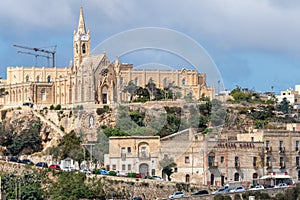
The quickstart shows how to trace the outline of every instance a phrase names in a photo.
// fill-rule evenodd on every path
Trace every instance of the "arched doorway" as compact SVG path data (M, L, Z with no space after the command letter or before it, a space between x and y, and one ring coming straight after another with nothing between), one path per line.
M211 186L212 185L214 185L214 174L211 174L210 179Z
M102 94L101 92L102 102L103 104L107 104L108 91L108 87L106 85L102 87Z
M239 181L239 173L236 172L234 175L234 181Z
M257 185L257 180L258 182L257 177L258 179L258 174L257 173L253 173L252 180L253 178L253 184L256 185Z
M142 178L146 178L144 177L148 176L149 172L149 168L148 164L144 163L142 163L139 167L139 173L141 174Z
M186 178L185 182L188 183L190 182L190 175L188 174L186 174L185 180Z

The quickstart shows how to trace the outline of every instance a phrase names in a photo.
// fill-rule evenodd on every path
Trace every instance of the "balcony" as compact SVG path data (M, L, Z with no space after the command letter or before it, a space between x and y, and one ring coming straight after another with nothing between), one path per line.
M270 154L272 151L272 147L265 147L265 152L266 154Z
M285 153L285 147L279 147L279 154L281 154Z
M272 163L269 161L270 162L266 162L266 168L268 169L272 169Z
M217 168L218 166L218 162L216 162L212 161L214 162L209 162L209 168Z
M151 155L149 152L148 154L143 152L141 153L139 153L138 156L139 160L151 160Z

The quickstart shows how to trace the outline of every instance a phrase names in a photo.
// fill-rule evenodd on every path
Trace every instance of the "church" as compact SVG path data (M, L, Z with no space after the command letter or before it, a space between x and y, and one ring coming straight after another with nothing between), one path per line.
M5 95L2 95L0 100L2 105L7 106L20 106L27 102L32 103L40 107L59 104L65 106L76 105L88 103L96 104L112 104L126 102L130 100L129 94L123 90L131 80L138 87L143 87L151 80L155 83L156 87L162 89L167 85L171 83L180 88L182 98L190 93L196 99L203 97L214 98L214 88L206 86L206 75L200 73L196 70L188 70L184 68L177 70L160 70L134 69L134 65L120 63L118 57L112 62L105 53L97 55L90 55L91 48L90 43L90 30L86 30L85 20L84 19L83 9L81 6L79 16L78 29L74 30L73 39L73 60L71 60L69 66L64 68L51 67L34 67L16 66L7 68L7 80L2 80L0 87L5 89Z

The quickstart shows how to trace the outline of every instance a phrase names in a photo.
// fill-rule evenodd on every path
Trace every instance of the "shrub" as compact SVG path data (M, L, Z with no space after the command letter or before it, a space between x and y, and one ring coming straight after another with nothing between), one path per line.
M51 105L50 108L50 110L54 110L54 105Z
M117 174L117 172L113 171L109 171L108 175L111 176L116 176Z
M55 108L55 110L61 110L61 105L59 103Z
M136 178L136 173L132 172L130 173L129 174L128 172L127 177Z
M60 130L64 132L65 130L63 126L61 124L60 126Z
M106 112L104 108L97 108L96 111L97 114L100 115Z

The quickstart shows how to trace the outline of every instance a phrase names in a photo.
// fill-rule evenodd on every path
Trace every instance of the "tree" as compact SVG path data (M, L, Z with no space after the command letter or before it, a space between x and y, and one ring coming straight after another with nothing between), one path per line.
M59 157L62 159L68 158L69 157L79 162L79 164L84 160L85 152L85 150L83 146L82 147L82 142L80 137L78 137L74 131L69 132L71 133L65 135L60 141L59 145L57 147L53 147L50 151L50 154L52 154L57 157Z
M285 114L289 114L292 108L290 105L290 103L285 96L278 106L278 109L284 113Z
M171 181L171 176L174 172L173 173L173 168L177 166L177 164L175 163L173 158L169 158L167 154L163 159L164 160L159 161L159 164L162 169L163 174L166 174L168 178L169 181Z
M156 89L157 91L156 85L153 80L151 77L146 85L146 88L149 92L150 96L150 100L153 100L156 96L157 92Z
M124 87L123 92L126 92L130 94L130 101L134 100L133 99L133 96L137 90L138 89L138 85L137 87L134 82L132 80L128 82L127 86L125 86L125 89Z
M234 99L237 102L245 101L249 101L251 99L251 95L247 94L246 93L242 91L240 87L238 87L234 89L230 92L230 94Z

